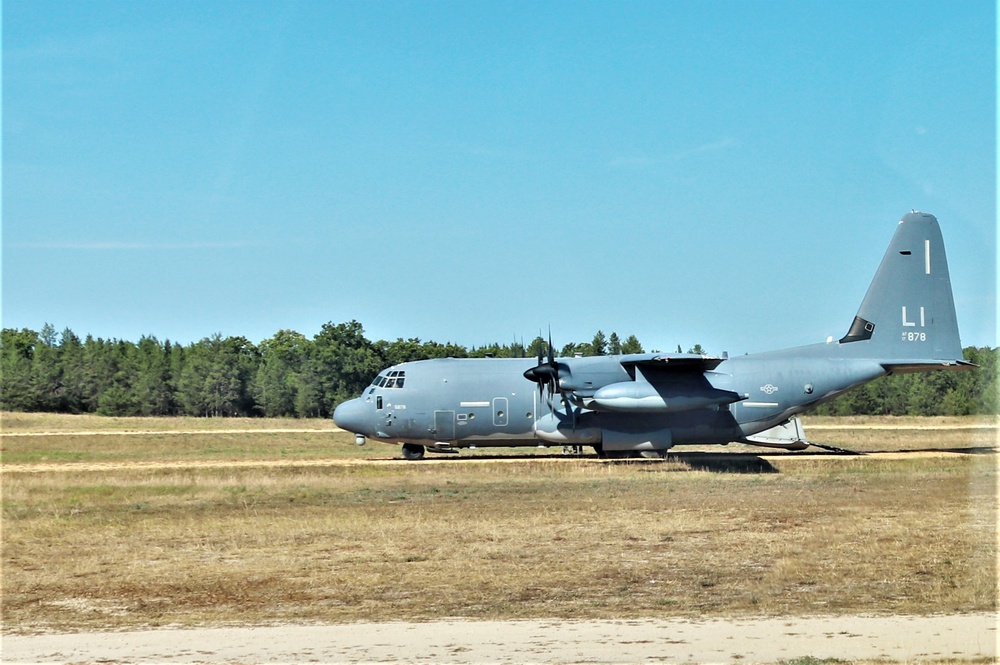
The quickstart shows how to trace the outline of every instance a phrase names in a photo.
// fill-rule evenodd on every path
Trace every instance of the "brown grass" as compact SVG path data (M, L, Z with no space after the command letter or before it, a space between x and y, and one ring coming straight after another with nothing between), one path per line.
M7 465L35 463L103 463L137 461L189 462L200 461L244 460L391 459L400 457L398 446L372 442L362 448L353 445L353 436L337 429L329 419L172 418L110 418L87 415L4 413L0 414L0 461ZM969 451L1000 446L996 417L930 418L859 417L839 418L809 416L805 421L807 437L812 441L863 452L941 450ZM483 448L461 451L461 458L489 458L499 456L561 457L561 446L547 448ZM677 446L675 452L745 453L773 458L787 452L733 443L728 446Z
M753 457L764 464L748 466L724 462L742 458L716 450L714 467L689 454L666 462L633 463L546 459L503 462L226 469L122 469L97 472L9 473L3 474L3 630L21 633L47 629L135 628L140 626L394 619L571 617L576 618L959 612L996 610L996 457L985 454L912 459ZM138 435L115 459L149 459L152 450L174 455L183 442ZM87 437L96 449L114 448L123 437ZM302 444L296 455L329 444L325 440ZM58 437L43 437L58 448L69 444Z

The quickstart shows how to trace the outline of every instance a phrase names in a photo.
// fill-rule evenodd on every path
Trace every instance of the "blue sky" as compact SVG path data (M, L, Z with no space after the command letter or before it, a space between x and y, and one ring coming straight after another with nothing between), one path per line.
M997 345L996 6L991 2L502 2L5 2L3 6L3 326L39 329L46 322L78 333L135 340L144 334L186 343L220 332L260 341L287 327L312 337L324 322L359 320L370 339L418 338L473 346L533 337L550 326L556 343L590 340L596 330L636 335L648 350L702 344L709 352L751 352L815 342L845 334L901 215L913 208L937 214L946 239L963 345Z

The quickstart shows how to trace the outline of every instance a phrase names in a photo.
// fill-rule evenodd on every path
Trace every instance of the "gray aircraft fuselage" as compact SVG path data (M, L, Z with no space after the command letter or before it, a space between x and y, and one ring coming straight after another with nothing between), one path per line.
M921 212L904 216L849 331L841 340L777 351L726 358L689 354L647 354L541 359L453 358L406 362L382 371L360 397L340 404L333 415L337 425L356 434L359 444L370 439L404 445L404 456L418 459L425 449L447 451L465 447L561 445L592 445L600 454L661 454L674 445L740 442L799 449L809 445L795 416L856 386L890 373L968 368L962 357L944 247L936 218Z

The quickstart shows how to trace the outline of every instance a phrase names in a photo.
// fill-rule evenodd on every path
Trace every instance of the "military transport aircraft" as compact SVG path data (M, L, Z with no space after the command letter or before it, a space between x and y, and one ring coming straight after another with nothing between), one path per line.
M945 250L936 217L915 211L903 216L857 314L842 338L813 345L736 357L655 353L590 357L553 357L551 339L546 356L535 359L437 359L402 363L381 372L361 396L338 405L332 418L340 428L355 433L359 446L368 439L401 444L405 459L421 459L426 452L457 452L459 448L553 445L592 446L601 457L663 456L673 445L743 443L799 450L808 446L798 414L864 383L888 374L975 367L963 359Z

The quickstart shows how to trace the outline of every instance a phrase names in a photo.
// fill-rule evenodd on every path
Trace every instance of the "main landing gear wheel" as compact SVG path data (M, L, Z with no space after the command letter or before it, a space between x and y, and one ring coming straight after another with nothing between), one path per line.
M404 459L413 461L422 459L425 453L425 449L422 445L407 443L402 444L402 454Z
M638 454L631 451L602 451L599 456L600 458L605 459L628 459Z
M662 451L657 450L653 451L602 451L598 453L598 458L615 460L628 459L664 459L667 454L666 450Z

